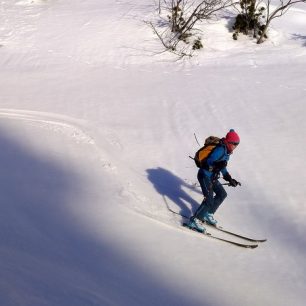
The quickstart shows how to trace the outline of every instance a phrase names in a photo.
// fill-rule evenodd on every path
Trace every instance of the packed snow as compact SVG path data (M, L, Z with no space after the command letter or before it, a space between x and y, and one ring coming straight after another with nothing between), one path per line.
M249 38L241 36L234 42L230 28L235 14L227 10L220 18L201 25L204 47L191 58L179 60L171 53L161 53L162 45L146 22L157 19L157 1L151 0L35 0L2 0L0 8L0 181L1 185L0 202L2 211L0 219L0 304L4 306L166 305L213 306L303 306L306 299L305 231L306 205L304 160L306 131L306 5L299 5L272 23L268 40L261 45ZM199 148L193 133L202 142L209 135L223 136L233 127L240 135L241 143L231 158L228 170L243 186L235 188L226 188L229 196L214 217L227 229L252 237L269 239L253 250L241 248L197 234L181 226L183 219L173 211L190 216L203 200L196 183L197 169L190 157ZM244 241L210 230L219 237Z

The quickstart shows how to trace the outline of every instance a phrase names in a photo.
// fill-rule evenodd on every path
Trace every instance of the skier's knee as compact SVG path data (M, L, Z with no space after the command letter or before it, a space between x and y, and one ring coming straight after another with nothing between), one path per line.
M227 192L224 190L219 194L221 195L219 195L221 200L224 201L227 196Z

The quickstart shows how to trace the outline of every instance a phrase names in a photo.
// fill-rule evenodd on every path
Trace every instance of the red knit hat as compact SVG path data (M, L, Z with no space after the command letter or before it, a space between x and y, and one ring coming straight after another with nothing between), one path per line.
M239 135L233 130L235 129L231 129L226 135L225 139L228 143L232 143L239 144L240 140Z

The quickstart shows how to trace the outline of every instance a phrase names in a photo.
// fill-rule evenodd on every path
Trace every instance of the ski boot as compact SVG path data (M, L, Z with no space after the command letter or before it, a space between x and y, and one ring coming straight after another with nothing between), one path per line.
M213 215L214 214L210 213L207 212L204 216L203 221L204 219L204 222L211 224L209 225L214 225L214 227L217 223L217 220L215 220Z
M185 226L193 230L197 231L201 233L205 233L206 231L205 227L202 225L200 220L196 218L191 218L188 223L185 224Z

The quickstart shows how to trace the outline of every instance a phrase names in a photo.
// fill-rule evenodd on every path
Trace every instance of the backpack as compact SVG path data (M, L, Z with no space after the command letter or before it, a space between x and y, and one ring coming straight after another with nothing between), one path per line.
M216 148L216 146L220 144L221 139L215 136L209 136L209 137L205 139L205 142L203 147L202 147L195 153L194 160L197 167L202 168L205 166L205 163L207 159L215 148Z

